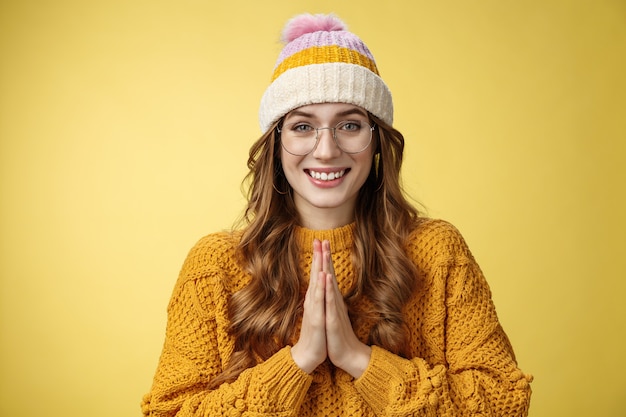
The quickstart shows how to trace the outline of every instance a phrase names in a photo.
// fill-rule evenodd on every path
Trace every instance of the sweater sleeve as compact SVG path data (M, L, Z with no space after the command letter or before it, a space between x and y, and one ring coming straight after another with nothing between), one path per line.
M451 251L446 248L446 260L434 269L444 289L446 313L444 318L445 356L443 363L431 364L421 358L404 359L374 345L370 363L364 374L355 382L355 386L377 416L435 415L440 416L526 416L529 408L531 376L525 374L518 368L512 348L497 318L489 287L482 273L456 229L451 229L455 241Z
M168 306L168 316L165 342L150 392L142 399L142 411L144 416L174 417L211 416L296 416L310 385L312 378L300 369L291 358L289 347L284 348L265 361L244 371L234 382L221 384L217 389L208 389L209 380L219 374L226 359L224 353L232 350L232 345L224 341L223 324L216 311L225 306L225 300L215 298L213 291L206 291L207 282L220 281L207 275L206 268L197 268L198 254L194 248L186 261Z

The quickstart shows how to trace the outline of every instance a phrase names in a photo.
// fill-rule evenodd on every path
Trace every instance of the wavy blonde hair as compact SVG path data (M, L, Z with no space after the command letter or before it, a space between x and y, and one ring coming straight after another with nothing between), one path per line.
M280 159L281 147L277 130L280 120L250 148L248 163L248 204L243 219L246 225L238 249L240 260L252 277L250 284L232 296L228 304L230 323L229 332L235 339L235 350L223 372L211 381L212 388L233 380L244 370L268 358L290 342L294 336L294 318L302 314L303 282L299 272L299 253L294 234L299 218L292 196L291 188L284 175ZM406 238L419 219L419 212L406 199L400 185L400 175L404 146L404 138L401 133L370 114L371 120L376 126L373 144L376 148L370 173L359 193L355 210L354 244L352 257L355 270L356 284L345 297L353 324L360 317L374 318L375 323L370 332L368 343L380 346L399 355L407 356L407 332L402 310L418 283L416 268L406 254L404 247ZM363 296L371 300L371 311L355 311L355 302Z

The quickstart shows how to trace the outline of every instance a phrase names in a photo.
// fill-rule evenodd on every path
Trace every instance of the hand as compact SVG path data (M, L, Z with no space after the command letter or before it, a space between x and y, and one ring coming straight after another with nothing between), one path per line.
M322 245L323 267L325 274L325 317L327 348L328 357L334 365L344 370L355 378L359 378L368 366L371 354L371 348L360 341L354 332L349 318L347 306L339 289L335 273L333 268L329 241L324 241Z
M326 359L327 355L325 321L325 274L322 270L322 255L321 242L316 239L313 243L313 256L309 284L304 300L302 324L299 339L291 349L292 358L301 369L310 374L314 369Z
M313 258L309 286L305 295L302 327L299 340L291 349L292 356L297 365L306 372L310 373L328 357L337 366L356 378L362 374L368 365L371 353L371 348L360 341L354 333L348 314L348 310L338 286L333 267L329 241L313 240Z

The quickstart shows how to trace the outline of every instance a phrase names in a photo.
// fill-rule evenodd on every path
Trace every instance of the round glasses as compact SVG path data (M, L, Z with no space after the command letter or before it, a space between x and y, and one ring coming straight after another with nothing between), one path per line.
M316 127L306 122L300 122L290 123L278 128L281 138L282 147L290 154L298 156L303 156L308 154L315 149L319 140L320 130L332 130L332 136L337 146L344 152L350 154L354 154L362 152L370 145L372 137L372 132L375 127L363 121L342 121L333 127Z

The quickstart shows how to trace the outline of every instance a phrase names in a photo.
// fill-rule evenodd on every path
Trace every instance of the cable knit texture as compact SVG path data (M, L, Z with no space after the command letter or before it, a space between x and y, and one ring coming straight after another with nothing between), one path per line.
M411 359L406 359L373 345L370 363L362 376L356 380L327 361L309 375L298 368L290 356L290 346L286 346L265 361L243 372L236 381L208 391L207 382L221 371L233 353L234 343L225 330L228 326L227 301L232 294L246 285L251 279L236 262L235 252L239 233L214 233L199 241L189 254L184 264L169 304L166 339L151 390L143 399L142 408L144 416L360 416L524 416L528 414L531 376L523 373L518 367L510 344L498 321L488 285L459 232L448 223L438 220L423 220L412 233L406 247L421 274L422 284L405 307L410 333ZM308 279L313 238L330 240L335 270L341 291L345 293L355 281L351 255L353 224L330 231L314 231L300 228L296 231L301 250L301 273ZM354 331L365 342L371 323L364 323Z

